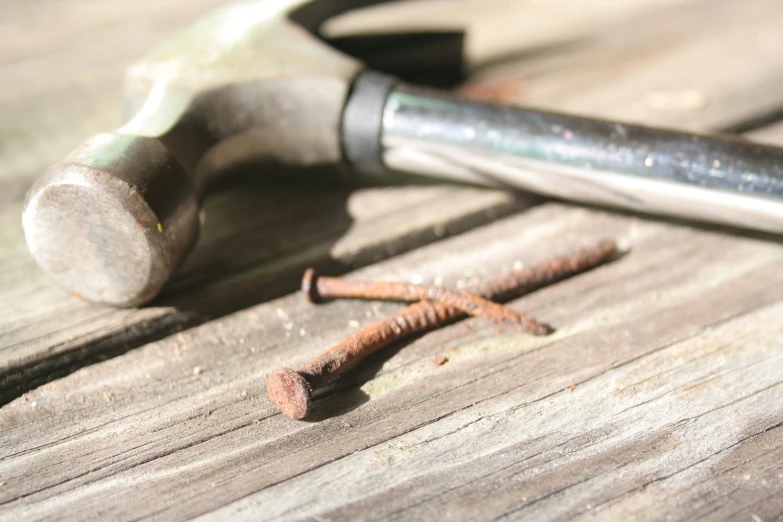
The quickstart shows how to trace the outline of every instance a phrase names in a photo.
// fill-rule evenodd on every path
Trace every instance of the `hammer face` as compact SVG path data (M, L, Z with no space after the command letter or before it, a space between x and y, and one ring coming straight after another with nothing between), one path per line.
M90 139L59 164L52 167L29 191L25 205L23 224L28 245L35 259L48 275L75 295L91 301L122 307L134 306L150 300L158 294L168 278L195 241L198 233L197 198L193 182L164 146L155 139L102 133Z

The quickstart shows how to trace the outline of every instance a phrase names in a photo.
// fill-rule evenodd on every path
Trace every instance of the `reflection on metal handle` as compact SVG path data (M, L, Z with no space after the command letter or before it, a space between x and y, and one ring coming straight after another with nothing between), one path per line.
M511 186L559 198L610 205L648 213L670 215L779 233L783 232L783 149L721 136L704 136L553 113L469 102L447 94L403 85L399 85L390 92L384 108L381 137L383 161L389 169L493 186Z

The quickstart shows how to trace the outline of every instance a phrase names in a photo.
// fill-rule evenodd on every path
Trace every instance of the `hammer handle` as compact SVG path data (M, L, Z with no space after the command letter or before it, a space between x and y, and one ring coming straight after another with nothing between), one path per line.
M346 108L347 117L356 98L365 96L364 107L372 106L361 83L375 84L375 106L380 107L377 151L379 158L372 171L377 176L380 168L487 186L511 186L532 192L564 199L613 206L651 214L671 216L778 233L783 232L783 149L759 144L728 136L695 134L543 111L472 102L444 92L388 82L381 102L378 97L380 79L373 73L363 73L356 82ZM350 117L344 119L344 132L349 131ZM365 125L374 121L372 117L364 117Z

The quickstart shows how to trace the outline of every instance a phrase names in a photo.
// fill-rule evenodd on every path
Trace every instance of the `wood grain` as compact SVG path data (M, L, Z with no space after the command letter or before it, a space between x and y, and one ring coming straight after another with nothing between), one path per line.
M772 113L778 115L783 104L783 92L772 86L781 84L783 37L779 31L783 18L779 3L774 0L743 2L709 0L665 7L621 23L574 44L565 52L527 56L521 60L507 60L477 72L474 82L526 80L509 101L561 111L696 130L743 128L743 123Z
M318 423L300 423L278 416L264 396L264 379L276 366L298 364L361 324L393 307L346 301L315 307L296 295L260 305L88 368L36 390L0 410L4 444L0 467L6 485L0 491L3 513L8 517L121 518L148 516L171 521L212 512L214 518L275 518L432 517L448 513L463 518L509 515L553 519L638 508L640 500L663 486L687 497L685 473L706 481L711 468L721 469L739 446L774 458L779 446L754 446L770 432L779 434L783 378L780 345L781 246L768 241L549 204L364 269L356 277L433 281L437 278L455 286L599 236L620 236L633 245L630 253L612 264L513 303L560 328L553 338L533 338L471 320L427 335L392 354L382 355L320 396ZM744 483L751 493L725 502L744 513L757 506L761 486L779 492L781 469L770 460L770 466L759 471L751 461L735 462L731 477L754 476L755 483L725 476L732 488ZM700 513L686 502L675 511L683 520ZM712 503L721 500L719 487L700 492ZM450 358L444 367L431 362L438 352ZM775 511L777 503L759 504Z
M53 284L36 266L26 249L19 223L20 208L16 204L0 211L0 243L8 246L0 252L0 287L4 296L0 303L0 405L43 382L192 325L297 289L304 268L314 265L339 273L454 234L531 205L536 200L503 192L459 187L437 187L366 189L355 192L337 188L291 186L272 189L259 184L246 186L243 192L235 191L216 195L206 205L206 222L196 249L165 292L153 305L137 309L119 310L86 303Z
M196 251L157 305L139 310L115 311L89 305L68 297L39 273L26 252L19 223L20 205L14 202L0 209L4 294L0 305L6 312L0 322L0 404L25 390L103 358L110 357L171 332L294 290L300 269L309 264L329 265L336 274L466 229L528 206L532 200L468 188L390 189L365 190L350 197L354 207L386 209L384 215L366 213L356 218L346 209L347 189L286 187L273 189L259 180L221 194L208 203L208 225ZM670 5L652 13L648 2L639 3L639 14L625 26L603 33L597 30L579 46L532 57L517 66L526 88L517 102L548 106L562 102L571 110L695 128L735 124L744 117L755 120L759 108L777 103L782 66L776 53L759 54L753 35L769 33L769 27L783 12L775 0L758 0L750 9L741 1L703 0L684 3L679 10ZM121 36L125 25L139 27L139 18L154 17L159 31L207 7L208 3L183 4L172 11L159 4L146 3L117 12L88 3L66 16L65 4L54 1L34 16L22 5L19 17L39 24L64 16L64 26L54 33L68 32L65 21L76 24L73 31L88 39L104 59L119 63L130 59L131 52L118 44L119 53L110 57L113 47L94 44L108 29ZM635 113L638 103L660 86L648 79L665 79L667 87L674 92L693 90L695 84L711 103L704 105ZM40 81L40 75L25 76L14 72L17 62L9 61L8 78L21 78L15 92L48 114L70 100L38 91L25 81ZM743 21L736 48L722 59L719 67L698 66L698 85L688 63L703 64L708 48L723 45L715 32L727 31L737 19ZM58 61L55 44L45 38L23 35L36 51L28 58ZM65 47L60 62L81 60L84 47ZM8 99L1 107L11 121L28 121L9 108L23 98ZM31 154L32 144L21 143L15 150L23 156L48 161L46 154ZM25 186L30 179L23 169L10 169L15 183ZM708 5L712 16L709 28L685 22L699 20ZM507 66L500 65L485 70L485 74L508 73ZM596 98L604 90L622 92L622 96ZM726 70L744 68L741 82ZM98 97L106 86L97 81L92 92ZM748 84L765 91L747 97ZM92 23L79 14L94 11L96 18ZM103 105L84 114L104 114ZM70 140L81 134L72 130L64 133ZM551 23L555 25L557 9L553 9ZM127 35L137 45L134 31ZM24 56L25 46L15 51Z
M370 189L355 193L321 186L273 188L252 183L211 198L206 230L198 250L158 306L132 311L109 311L70 299L39 275L22 245L17 198L0 211L0 273L3 388L8 398L62 373L71 373L0 407L0 518L12 520L204 519L420 519L783 520L783 357L781 244L776 238L550 203L534 206L498 192L443 187ZM643 12L646 23L607 29L579 46L483 70L475 81L521 77L526 87L515 101L691 128L743 127L769 117L779 102L780 53L773 52L783 7L772 1L711 0ZM276 414L264 395L264 379L276 366L296 366L365 323L398 308L374 303L337 302L315 307L295 294L256 304L291 291L303 264L315 263L335 272L366 265L356 277L461 285L605 235L620 237L631 251L611 264L515 301L512 305L560 328L552 338L532 338L472 319L384 351L319 394L315 422L299 423ZM752 134L753 138L783 144L783 126ZM232 310L240 311L138 347L148 341ZM27 3L11 1L1 8L33 17ZM431 360L438 354L449 360L441 366Z
M637 23L649 13L660 12L670 5L676 6L679 11L684 4L695 3L690 0L634 0L630 2L611 2L575 0L552 0L545 2L506 0L462 1L457 10L451 0L419 0L415 2L388 3L353 10L328 20L321 29L322 33L331 38L368 35L419 32L464 32L466 36L462 51L465 68L471 71L491 63L506 60L515 55L528 53L532 50L569 44L576 40L590 40L610 27Z

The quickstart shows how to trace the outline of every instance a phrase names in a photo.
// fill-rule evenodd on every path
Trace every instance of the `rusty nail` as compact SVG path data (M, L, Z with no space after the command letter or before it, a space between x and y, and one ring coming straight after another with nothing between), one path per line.
M474 294L465 291L451 290L438 287L386 281L368 281L320 276L311 268L306 270L302 282L302 289L310 302L317 303L324 299L341 298L356 298L413 302L420 301L431 301L455 308L469 315L485 317L499 324L513 326L523 331L537 335L546 335L553 332L552 328L527 315L517 313L504 306Z
M503 302L552 284L560 280L573 276L602 264L617 254L617 242L610 239L602 239L591 246L583 247L569 254L554 257L535 262L528 266L506 272L481 284L472 290L477 294L498 301Z
M466 316L461 310L437 302L421 301L407 307L398 313L369 325L321 354L297 370L282 367L272 373L267 382L268 395L280 412L293 419L302 419L308 415L312 406L312 392L323 384L353 368L363 359L395 341L418 332L442 326ZM616 252L616 243L611 240L603 240L595 245L582 248L572 253L543 260L524 268L500 275L479 288L477 293L485 298L506 299L547 285L597 266L611 258Z
M324 383L351 369L369 355L395 341L411 335L417 332L440 326L453 318L463 316L461 311L441 304L422 301L405 308L401 312L370 324L321 354L295 371L289 368L281 368L272 373L267 382L267 389L270 399L284 415L294 419L301 419L309 413L312 401L312 391Z

